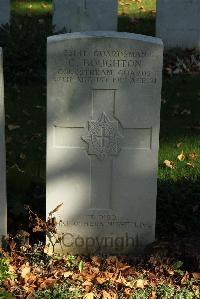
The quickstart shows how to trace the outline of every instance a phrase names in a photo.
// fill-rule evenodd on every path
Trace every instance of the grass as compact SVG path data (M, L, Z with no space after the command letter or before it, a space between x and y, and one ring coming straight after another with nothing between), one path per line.
M11 0L12 2L12 12L13 14L22 16L27 15L37 15L35 16L41 15L50 14L52 10L52 1L48 1L36 0L33 1L29 0L24 1L15 0Z
M119 3L119 15L123 15L126 14L130 16L135 16L143 18L149 14L150 16L152 12L155 13L156 0L144 0L140 1L126 0L120 0ZM12 10L14 14L19 14L23 15L29 12L32 14L37 14L51 13L52 9L52 1L48 0L16 0L11 0L12 2Z
M199 123L200 101L199 96L200 86L199 88L200 78L199 74L197 75L180 75L169 78L164 77L162 95L163 100L161 114L161 127L160 142L159 165L158 190L157 213L157 237L176 238L179 236L179 240L183 237L187 237L188 240L195 236L199 236L199 232L198 228L200 224L199 209L200 183L200 145L199 130L191 129ZM175 169L166 168L163 164L163 160L169 160L175 162ZM177 157L182 151L186 157L184 161L179 161ZM189 155L193 152L197 154L198 158L194 160L189 159ZM183 110L187 110L190 114L182 115Z
M174 170L168 169L168 170L161 168L159 174L160 179L165 180L170 178L174 180L179 180L184 178L196 180L200 176L200 160L198 159L193 163L195 168L188 167L184 161L182 162L177 159L177 156L183 151L187 157L189 153L194 152L200 155L200 147L199 130L193 130L192 128L199 123L200 100L199 93L199 75L183 75L170 79L164 78L162 96L165 102L162 104L161 119L160 153L160 165L166 159L175 161L178 167ZM185 114L181 114L185 111L188 111L189 115ZM187 163L192 161L186 159Z
M124 31L150 35L154 36L155 34L155 24L156 4L156 0L146 0L138 1L126 0L122 0L120 1L119 2L119 31Z
M12 21L17 22L18 26L23 22L22 29L13 32L13 38L5 50L6 96L7 157L8 175L8 189L9 213L13 217L9 217L9 226L11 230L15 227L14 223L21 220L24 203L30 203L38 211L44 214L45 196L45 152L46 130L46 114L45 63L41 62L45 60L45 48L46 36L53 34L50 27L51 19L51 1L18 1L12 0ZM157 238L169 238L186 235L194 236L199 235L200 219L199 215L200 211L199 201L200 195L200 145L199 130L200 122L199 118L200 106L200 74L180 74L169 77L164 75L163 79L160 144L158 186L157 215ZM155 35L155 0L144 0L140 3L135 1L120 1L119 9L119 30L146 34ZM175 169L166 168L163 164L164 159L172 161L177 165ZM190 161L188 157L192 151L199 155L195 161ZM176 158L183 151L186 157L185 161L180 161ZM7 125L19 125L19 129L9 130ZM172 51L172 56L183 55L180 51L176 53ZM38 201L44 203L38 208ZM194 168L186 164L191 162ZM168 58L168 53L165 57L165 63ZM182 113L185 109L189 114ZM13 60L13 52L16 56ZM21 32L25 32L23 37Z

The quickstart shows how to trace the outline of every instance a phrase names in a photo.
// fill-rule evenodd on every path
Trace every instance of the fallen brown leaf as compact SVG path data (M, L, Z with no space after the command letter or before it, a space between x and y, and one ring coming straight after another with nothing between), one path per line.
M200 281L200 273L199 272L196 272L192 273L192 274L194 278L195 279L199 281Z
M20 128L20 126L18 125L14 125L10 124L9 126L8 124L8 128L10 131L15 130Z
M138 279L136 282L136 286L135 284L136 288L144 289L145 285L145 280L141 279Z
M21 273L22 278L25 278L31 271L31 266L30 268L29 263L27 263L27 264L22 266Z
M173 169L177 168L175 166L175 163L174 162L169 160L165 160L164 163L165 166L169 168Z
M111 295L106 291L104 289L102 293L102 298L105 299L112 299Z
M176 147L179 148L181 147L182 143L183 142L178 142L180 143L177 143Z
M151 299L156 299L157 298L156 293L155 291L152 291Z
M138 9L140 9L140 11L145 11L145 10L144 6L142 6Z
M189 160L196 160L198 156L199 155L195 152L190 152L189 155Z
M100 276L96 277L96 279L97 283L101 285L105 283L108 279L105 277L98 277Z
M52 285L56 283L57 281L58 280L51 278L47 278L49 279L43 279L45 280L41 283L40 288L45 289L43 288L47 288L47 287Z
M84 299L94 299L95 298L93 293L92 292L87 294L84 296Z
M183 151L178 155L177 159L180 161L184 161L185 160L185 156L183 152Z

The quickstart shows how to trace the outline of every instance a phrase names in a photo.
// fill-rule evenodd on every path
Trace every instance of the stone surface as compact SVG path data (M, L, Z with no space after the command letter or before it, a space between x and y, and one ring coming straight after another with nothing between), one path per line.
M118 4L117 0L53 0L53 23L55 26L55 31L59 31L65 28L67 32L79 32L95 30L97 31L106 30L117 30Z
M3 235L6 235L7 215L6 194L6 176L5 157L5 136L4 132L5 128L5 122L4 117L5 119L4 110L4 93L3 72L3 67L2 54L2 50L0 47L0 207L1 205L0 212L0 242L1 244L1 239Z
M63 203L63 207L57 212L57 219L64 222L59 228L59 233L64 235L62 244L65 252L90 254L101 253L119 254L136 252L154 239L156 211L157 169L158 159L162 64L162 42L158 39L134 34L110 32L88 32L84 33L65 34L48 38L48 121L47 128L48 132L47 143L47 212L51 211L58 205Z
M180 47L181 48L195 48L200 49L200 0L157 0L157 17L156 26L157 36L162 39L166 48Z
M0 0L0 26L6 24L10 22L10 0Z

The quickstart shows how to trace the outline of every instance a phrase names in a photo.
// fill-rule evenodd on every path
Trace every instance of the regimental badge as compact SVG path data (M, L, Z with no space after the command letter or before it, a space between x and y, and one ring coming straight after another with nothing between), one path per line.
M101 160L102 160L110 156L117 156L119 153L121 149L120 144L120 140L124 137L120 134L119 129L119 122L115 119L113 118L112 120L107 116L105 112L103 112L98 120L92 120L88 121L88 136L84 136L80 137L88 144L88 154L91 155L95 155Z

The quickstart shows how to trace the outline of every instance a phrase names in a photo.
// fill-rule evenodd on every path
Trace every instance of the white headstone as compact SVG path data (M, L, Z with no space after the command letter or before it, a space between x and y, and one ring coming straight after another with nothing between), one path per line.
M4 134L5 126L5 122L4 117L5 119L4 110L4 93L3 72L3 55L2 48L0 48L0 244L1 242L2 236L6 235L7 227L7 214L6 193L6 170L5 163L6 165L5 150L5 132Z
M0 26L3 25L4 25L10 22L10 0L0 0Z
M157 17L156 26L157 36L162 39L166 48L171 48L175 47L186 48L190 49L195 48L200 49L200 0L157 0Z
M65 28L67 32L79 32L95 30L95 31L108 30L117 30L118 6L118 0L53 0L53 25L55 25L55 31L59 31Z
M58 204L64 204L57 213L57 217L65 223L58 228L64 237L62 244L65 252L76 253L131 253L135 252L154 240L156 211L157 173L158 157L161 91L163 46L159 39L135 34L108 32L87 32L61 35L48 38L48 111L47 162L47 212L52 211Z

